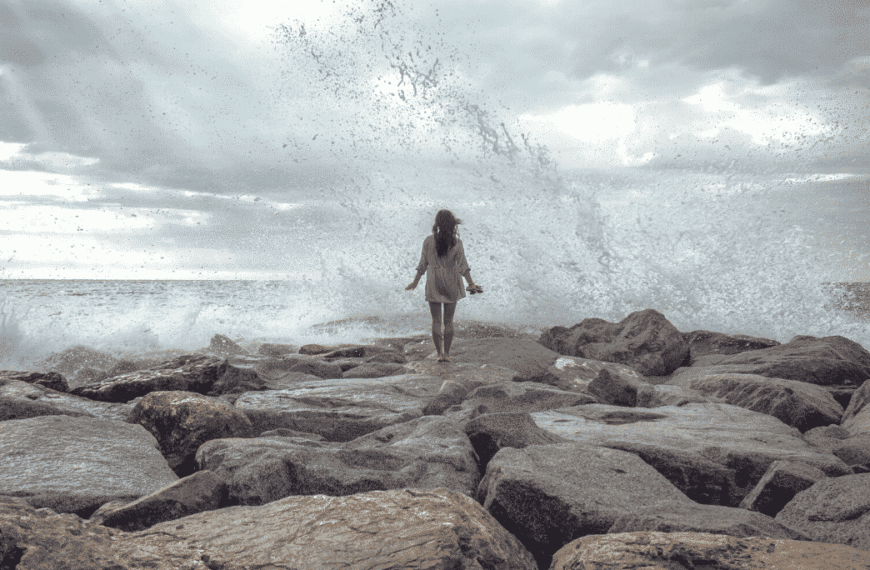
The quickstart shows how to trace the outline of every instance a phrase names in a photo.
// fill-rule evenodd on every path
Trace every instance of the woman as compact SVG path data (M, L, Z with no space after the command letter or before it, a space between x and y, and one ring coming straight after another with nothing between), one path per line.
M462 286L462 276L468 283L467 289L471 294L482 293L482 288L474 284L465 256L462 241L458 238L457 227L461 222L448 210L440 210L436 216L431 235L424 240L421 258L415 279L406 287L407 291L415 289L422 275L429 270L424 296L429 304L432 317L432 334L439 362L450 362L449 354L454 334L453 321L457 301L465 296ZM442 331L442 304L443 306L443 334Z

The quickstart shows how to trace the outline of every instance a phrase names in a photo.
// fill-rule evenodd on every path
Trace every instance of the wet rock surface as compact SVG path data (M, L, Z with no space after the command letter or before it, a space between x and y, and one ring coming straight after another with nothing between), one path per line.
M257 568L358 568L387 567L547 569L650 565L733 569L813 558L818 551L846 567L870 556L870 503L870 352L843 337L796 337L787 343L708 331L678 332L661 313L649 310L631 314L618 324L590 318L571 328L554 327L534 336L494 326L458 327L450 363L437 362L429 335L376 339L360 344L305 345L245 344L217 334L209 347L195 353L163 352L128 361L81 346L50 357L39 372L0 372L0 561L2 568L166 568L242 570Z

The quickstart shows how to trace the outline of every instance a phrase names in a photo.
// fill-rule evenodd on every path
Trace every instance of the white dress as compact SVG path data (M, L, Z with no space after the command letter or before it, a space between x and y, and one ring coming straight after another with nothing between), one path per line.
M466 296L462 277L469 269L465 256L462 242L458 237L454 246L441 258L437 254L434 235L429 235L424 241L420 263L417 267L417 273L427 272L425 296L427 302L446 303L455 303Z

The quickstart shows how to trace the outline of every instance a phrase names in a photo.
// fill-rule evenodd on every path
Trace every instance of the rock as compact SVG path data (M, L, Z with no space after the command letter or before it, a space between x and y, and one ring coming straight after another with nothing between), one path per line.
M726 404L689 404L677 407L659 407L651 410L590 404L531 414L536 424L543 429L571 440L594 445L646 453L642 457L655 462L655 456L680 458L680 463L670 476L686 477L696 485L695 491L699 496L720 497L723 477L731 481L727 502L720 498L722 506L736 507L761 478L771 464L778 459L787 459L815 466L831 477L850 473L849 467L833 455L818 453L801 440L799 432L770 416ZM703 478L710 473L710 462L719 466L718 478L711 480L711 488L704 488ZM675 477L671 482L679 487L684 483ZM670 472L658 466L660 472L667 477Z
M260 434L256 437L267 438L292 438L305 439L313 441L326 441L323 437L317 434L292 430L284 428L277 428L279 429L271 430Z
M101 505L112 500L133 500L157 490L177 479L158 450L156 439L142 427L98 418L62 416L45 416L28 419L0 422L0 495L21 497L34 507L48 507L57 512L77 514L86 518Z
M42 387L38 384L29 384L24 382L0 380L0 421L19 419L49 415L85 416L124 421L134 406L130 404L99 402Z
M410 371L400 364L390 363L383 363L371 362L356 366L342 373L342 378L378 378L405 374Z
M607 369L602 369L593 381L589 384L588 389L590 393L597 397L598 403L632 407L637 406L638 391L650 385L642 380L619 375L612 375Z
M107 371L118 363L118 359L109 353L81 345L77 345L58 353L52 354L41 363L40 367L45 370L58 372L69 378L73 378L80 369L89 368Z
M486 385L476 388L466 395L462 404L456 409L451 409L444 413L460 421L466 421L482 414L513 412L527 413L598 402L591 394L564 391L534 382L512 382Z
M408 358L404 356L404 355L394 351L385 351L365 358L365 362L370 363L383 363L404 364L408 362Z
M560 355L530 339L500 337L502 338L456 339L450 353L452 361L456 363L473 363L479 365L493 365L511 369L517 372L516 381L531 381L544 375Z
M149 561L156 563L151 567L157 567L158 558L132 546L119 551L113 539L119 532L81 519L77 516L68 514L58 514L46 509L37 510L23 501L0 496L0 568L12 570L115 570L143 567L134 564L134 557L137 562ZM205 570L205 565L199 567L191 566L196 570Z
M208 350L213 354L224 357L231 355L248 354L246 350L228 337L220 334L215 334L212 338Z
M660 312L649 309L632 313L618 323L611 323L597 318L585 319L569 329L562 327L553 327L542 334L538 342L560 354L626 364L644 376L666 376L688 361L689 347L682 335Z
M440 415L452 406L456 405L460 405L470 390L464 385L454 381L449 380L445 380L442 384L437 395L423 408L423 415Z
M284 371L308 374L319 378L330 379L342 378L343 372L339 364L327 362L319 358L309 357L291 357L293 358L283 359L280 366ZM277 365L273 362L272 364L277 370Z
M608 534L644 531L650 531L674 533L695 532L710 534L721 534L741 538L753 536L795 540L810 540L805 534L786 527L768 515L739 508L700 504L681 500L661 502L653 506L641 506L629 514L623 515L616 519Z
M818 481L826 477L822 471L809 465L783 460L779 460L774 462L752 490L740 503L740 508L756 511L771 517L775 517L789 501L793 499L796 494L808 488Z
M307 570L334 568L362 569L385 568L429 568L436 570L489 568L503 570L537 570L533 559L516 538L499 526L479 504L464 495L444 489L424 490L405 489L373 492L341 497L313 496L293 496L258 507L240 506L194 515L156 525L145 531L124 535L118 542L121 551L134 547L148 553L176 552L207 559L210 568L281 568ZM171 559L174 568L190 568L191 564L181 556Z
M373 379L354 379L322 380L298 384L294 389L246 393L236 400L235 407L249 418L256 434L279 428L285 428L319 434L329 441L348 441L390 425L404 422L422 416L422 410L430 400L436 396L442 383L441 378L419 375L407 375Z
M575 539L590 534L605 534L617 518L644 506L651 506L666 500L692 502L667 480L638 457L630 453L574 443L563 443L540 446L530 446L523 449L503 448L490 461L478 491L478 500L504 528L517 537L535 557L540 568L548 568L553 554L560 548Z
M757 537L739 538L725 535L698 533L670 533L641 531L580 538L559 550L554 557L550 570L627 570L631 569L656 570L694 569L701 570L759 570L763 568L789 570L824 568L843 570L866 570L866 553L846 546Z
M357 345L346 345L332 346L332 347L316 344L307 344L300 347L299 352L300 355L320 355L332 352L341 348L352 347Z
M129 423L141 425L157 439L160 450L169 465L181 478L193 473L195 456L198 448L209 440L225 438L253 438L253 428L247 417L240 411L222 402L196 393L179 391L167 391L165 392L153 392L144 397L134 408L127 419Z
M750 410L770 415L803 432L816 427L839 423L843 410L839 403L822 387L803 382L745 374L717 374L696 379L688 382L687 387L704 394Z
M178 357L159 366L110 378L102 382L72 389L71 394L101 401L118 402L126 402L154 391L188 391L208 395L218 396L224 393L236 393L245 387L265 388L265 381L259 382L254 378L255 372L251 369L239 369L216 357L203 355L186 355Z
M242 366L228 365L222 374L220 374L206 395L212 396L235 395L239 395L246 392L270 389L269 382L261 378L252 366Z
M729 373L740 374L753 374L767 377L794 380L822 386L845 385L858 386L870 377L870 353L858 344L840 336L819 338L808 336L798 336L785 344L765 349L746 352L725 357L715 365L684 368L675 372L670 383L683 383L691 378Z
M128 531L143 530L155 524L202 512L216 510L222 507L226 497L226 486L222 479L208 471L200 471L177 481L155 492L127 504L110 509L100 509L89 518L93 523Z
M870 434L870 405L870 380L866 380L853 395L841 421L842 426L848 431L851 436Z
M682 334L690 349L690 357L689 366L694 366L697 358L710 355L725 356L755 350L765 349L780 345L778 341L742 335L731 335L703 330L699 330Z
M683 387L664 384L658 385L641 385L637 392L637 398L636 407L650 408L654 408L666 406L681 406L692 403L712 403L716 402L723 403L719 398L713 398L705 396L698 391Z
M832 449L832 453L852 468L859 467L870 466L870 434L863 434L843 440L839 445Z
M517 372L513 369L487 364L463 363L440 363L433 360L410 361L406 366L416 374L439 378L443 381L450 381L460 384L470 391L481 386L495 384L512 382L517 376Z
M282 357L297 352L299 347L293 345L269 343L263 343L258 346L257 354L273 357Z
M231 504L258 505L292 495L324 495L337 496L407 487L420 488L446 488L473 496L480 478L472 446L459 425L444 417L424 417L404 423L391 426L344 444L314 446L285 439L260 439L245 441L234 439L215 440L203 445L197 453L197 463L201 469L211 470L228 484L229 491L228 499Z
M470 441L477 456L481 474L485 473L489 462L499 450L508 447L520 449L533 445L546 445L560 443L565 443L571 441L540 429L534 422L529 414L524 412L508 412L504 413L488 413L477 417L465 424L464 430Z
M833 453L833 449L840 445L841 441L850 437L849 431L838 425L831 425L827 426L814 428L802 434L802 439L819 452L826 453Z
M69 392L69 387L67 381L62 375L56 372L50 372L46 373L34 372L0 371L0 383L7 381L15 381L24 382L56 391L61 392Z
M866 473L819 480L807 489L797 494L776 516L776 520L791 527L807 534L813 541L847 545L867 552L870 548L870 473ZM870 555L865 554L866 559L870 559Z
M629 382L636 380L643 382L645 378L630 367L623 364L568 356L560 356L548 369L544 375L534 379L534 381L544 383L565 391L587 392L589 384L599 375L602 370L606 370L613 376Z

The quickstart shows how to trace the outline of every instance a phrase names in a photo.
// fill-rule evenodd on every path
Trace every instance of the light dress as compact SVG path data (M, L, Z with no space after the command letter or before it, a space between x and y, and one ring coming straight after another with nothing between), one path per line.
M445 303L455 303L466 296L461 276L469 270L465 256L462 242L458 237L454 246L450 248L442 258L437 255L434 235L429 235L424 241L420 263L417 267L417 273L427 272L425 295L426 302Z

